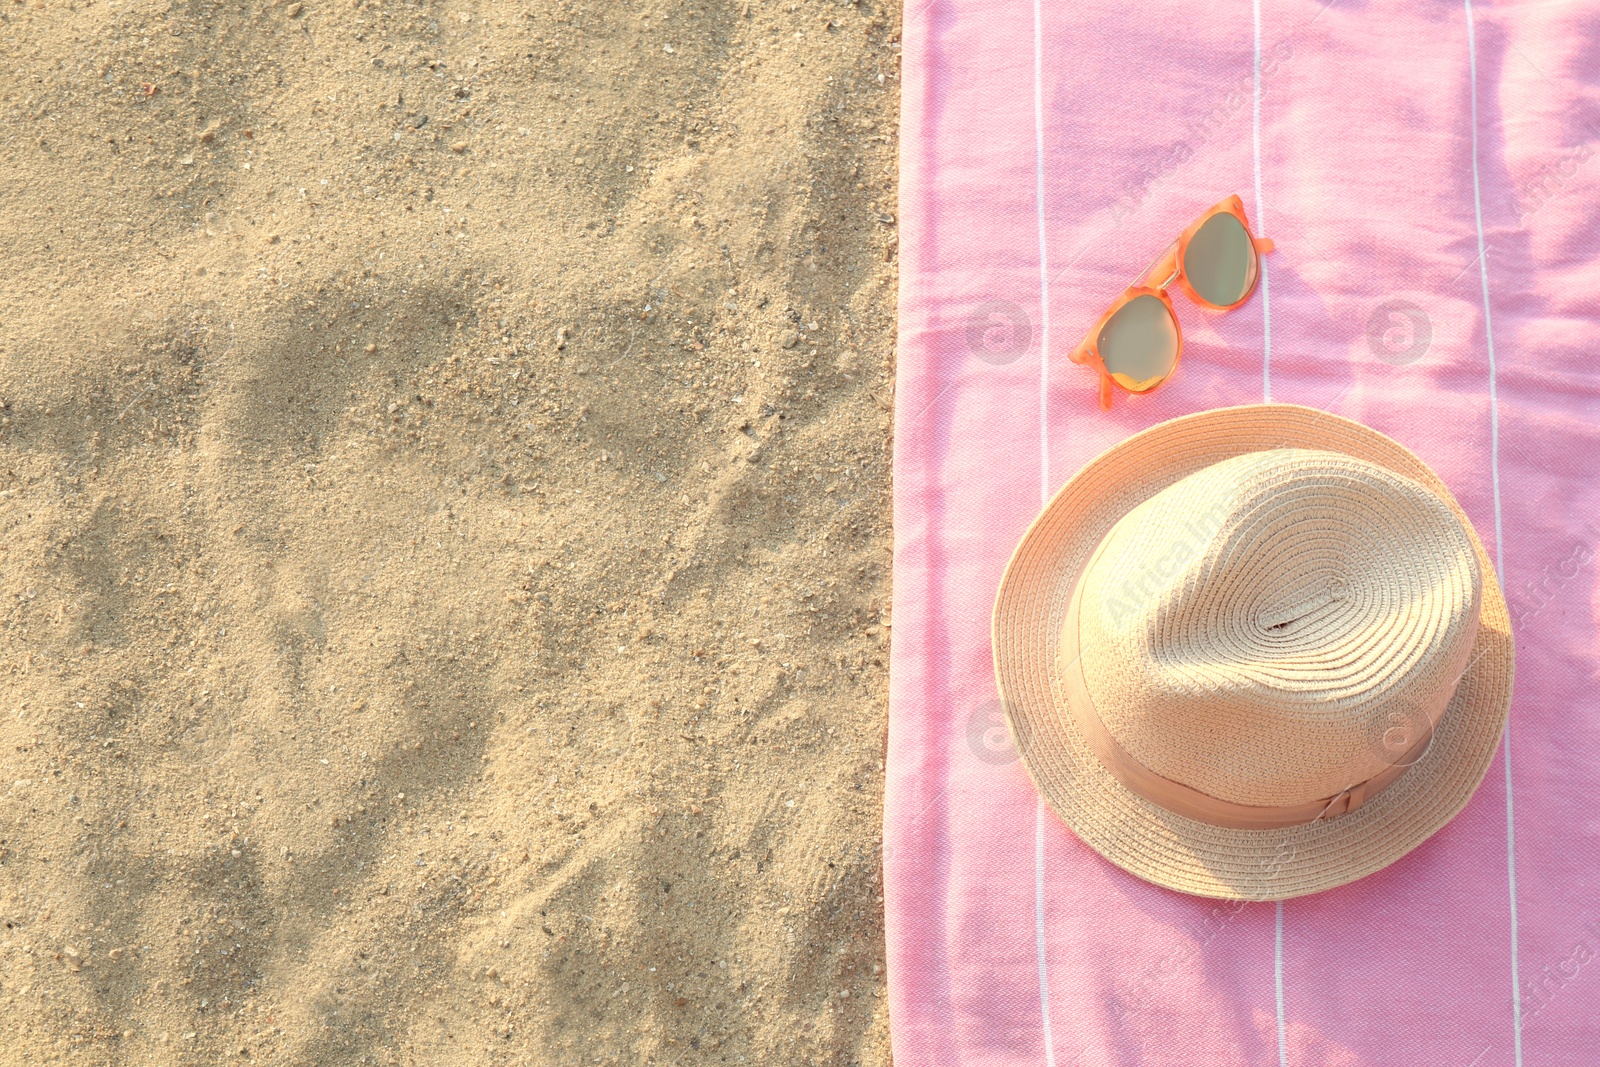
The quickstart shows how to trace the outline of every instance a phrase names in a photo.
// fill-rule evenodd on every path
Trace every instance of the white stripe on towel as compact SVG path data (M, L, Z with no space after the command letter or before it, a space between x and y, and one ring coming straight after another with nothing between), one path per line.
M1469 56L1472 166L1475 216L1488 364L1488 387L1491 417L1490 432L1490 452L1497 573L1503 588L1504 582L1502 511L1499 472L1499 440L1496 363L1492 330L1487 253L1484 230L1478 157L1478 128L1475 35L1471 0L1463 0ZM1518 916L1515 856L1511 724L1508 716L1503 735L1503 758L1505 779L1507 856L1514 1051L1514 1067L1522 1067L1522 1013L1518 953Z
M1254 44L1253 155L1255 190L1255 225L1257 234L1265 232L1261 152L1261 0L1253 0L1253 22ZM1284 902L1280 900L1275 905L1274 984L1279 1067L1288 1067L1283 963L1283 932ZM1260 277L1263 313L1263 402L1271 402L1270 351L1270 311L1267 261L1264 256L1260 258Z
M1286 1024L1284 1005L1283 944L1283 931L1284 901L1276 901L1275 914L1275 936L1274 969L1279 1067L1287 1067Z
M1045 805L1041 797L1036 807L1035 844L1035 928L1044 1057L1046 1067L1055 1067L1056 1063L1049 1005L1045 921L1044 851L1045 841Z

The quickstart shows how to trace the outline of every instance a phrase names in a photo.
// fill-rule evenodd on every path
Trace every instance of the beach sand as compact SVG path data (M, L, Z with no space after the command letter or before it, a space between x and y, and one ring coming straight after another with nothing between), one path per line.
M130 1064L887 1063L879 851L888 649L898 11L877 3L501 3L320 0L253 6L159 0L18 0L0 8L0 217L8 276L0 366L0 1063Z

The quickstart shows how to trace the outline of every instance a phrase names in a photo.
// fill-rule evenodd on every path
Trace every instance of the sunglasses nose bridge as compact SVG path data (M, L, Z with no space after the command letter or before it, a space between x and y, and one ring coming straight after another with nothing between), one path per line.
M1176 279L1179 273L1178 257L1179 253L1179 240L1175 239L1151 264L1140 278L1137 284L1163 290Z

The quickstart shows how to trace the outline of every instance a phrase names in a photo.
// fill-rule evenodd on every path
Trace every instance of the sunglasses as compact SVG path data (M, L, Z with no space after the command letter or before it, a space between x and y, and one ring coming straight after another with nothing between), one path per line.
M1260 274L1260 256L1274 250L1271 239L1252 236L1240 197L1234 194L1210 208L1184 230L1140 278L1117 298L1071 354L1072 361L1095 369L1099 375L1099 401L1101 409L1110 410L1113 385L1133 394L1149 393L1171 378L1178 365L1182 348L1182 330L1167 290L1175 281L1196 304L1225 311L1242 305L1253 292ZM1155 286L1144 284L1154 278L1163 279Z

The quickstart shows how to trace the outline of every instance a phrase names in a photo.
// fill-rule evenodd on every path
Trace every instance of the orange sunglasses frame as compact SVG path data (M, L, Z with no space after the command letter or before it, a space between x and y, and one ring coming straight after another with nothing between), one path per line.
M1072 362L1094 368L1099 374L1099 403L1102 410L1110 410L1113 386L1141 395L1155 391L1175 376L1181 358L1183 345L1182 328L1167 290L1176 282L1192 301L1203 307L1226 311L1239 307L1251 297L1260 280L1259 258L1276 247L1271 239L1253 235L1239 195L1232 195L1209 208L1190 224L1157 260L1113 302L1070 356ZM1141 296L1154 296L1163 303L1172 319L1177 335L1177 346L1171 370L1148 389L1133 390L1113 378L1098 350L1098 338L1110 319L1128 303ZM1184 256L1190 241L1211 217L1224 213L1235 216L1250 238L1258 259L1256 275L1246 292L1233 304L1221 305L1208 301L1196 291L1183 270ZM1153 276L1165 279L1153 287L1142 284Z

